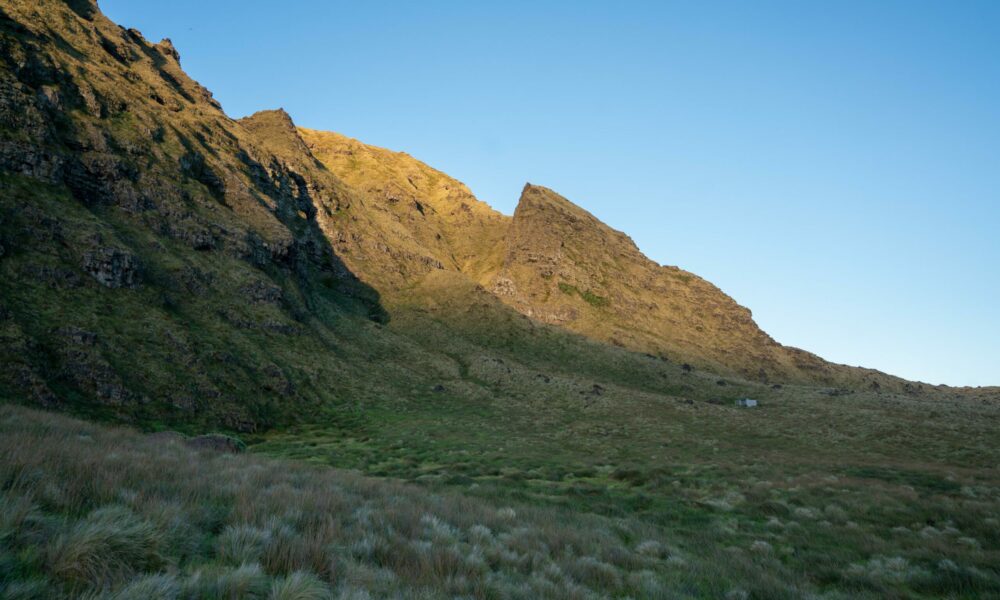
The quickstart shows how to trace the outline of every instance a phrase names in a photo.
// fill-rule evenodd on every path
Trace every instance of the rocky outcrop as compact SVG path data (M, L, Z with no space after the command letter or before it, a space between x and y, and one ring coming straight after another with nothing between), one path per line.
M102 285L109 288L134 288L139 286L140 280L140 269L138 259L126 250L105 246L88 251L83 255L82 262L83 269Z
M60 341L58 348L61 365L60 378L87 392L104 404L112 406L121 406L133 400L134 394L128 389L117 371L106 359L98 342L98 334L69 325L53 332L54 338Z

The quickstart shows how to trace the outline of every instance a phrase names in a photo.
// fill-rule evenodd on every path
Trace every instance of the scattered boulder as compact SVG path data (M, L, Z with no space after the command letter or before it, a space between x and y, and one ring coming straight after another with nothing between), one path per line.
M498 277L494 283L492 291L495 294L499 296L515 296L517 292L514 282L508 278L504 277Z
M41 104L45 107L54 110L58 110L62 109L63 101L59 88L57 86L49 85L45 85L38 87L37 96Z
M260 280L245 285L240 288L240 293L254 304L280 304L283 298L283 292L281 288L273 284Z
M433 392L438 393L442 393L446 391L446 387L440 384L436 384L432 389Z

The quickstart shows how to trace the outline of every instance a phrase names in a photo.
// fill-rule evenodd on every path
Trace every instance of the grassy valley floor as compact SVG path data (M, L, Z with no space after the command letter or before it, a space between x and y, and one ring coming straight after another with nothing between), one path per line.
M782 389L755 411L711 403L636 399L613 406L635 417L627 422L555 403L530 419L519 405L449 403L447 391L420 399L325 416L317 423L251 440L251 454L234 455L189 449L179 438L114 429L12 406L0 407L0 598L106 597L111 598L802 598L979 598L1000 595L1000 478L988 431L996 423L995 407L966 401L935 405L931 420L925 402L854 394L838 398L798 389ZM325 465L355 469L378 479Z
M434 491L459 491L468 496L641 522L654 528L691 562L711 566L702 581L671 587L679 596L720 597L735 589L754 597L989 597L1000 593L1000 476L996 440L997 406L976 400L913 397L792 387L756 391L767 397L757 409L741 409L711 396L692 401L609 385L598 395L574 393L521 400L508 389L503 401L449 401L447 391L408 401L398 400L370 406L350 419L339 417L254 439L251 451L417 482ZM727 591L712 583L713 577L734 582Z

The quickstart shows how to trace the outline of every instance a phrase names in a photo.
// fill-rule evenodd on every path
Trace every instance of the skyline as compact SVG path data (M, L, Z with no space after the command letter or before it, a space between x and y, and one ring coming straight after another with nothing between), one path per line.
M723 2L715 13L693 4L643 5L625 13L586 3L575 13L561 3L505 5L503 9L446 4L378 10L339 3L292 2L276 15L262 2L201 4L185 0L164 7L153 2L106 0L100 6L117 23L142 30L151 41L173 38L186 70L214 93L234 119L262 109L285 107L299 126L336 131L375 145L406 152L466 183L479 198L510 215L525 180L553 189L628 235L653 261L680 266L711 281L752 311L759 325L781 343L804 348L834 362L865 366L911 379L957 385L1000 385L1000 322L993 305L1000 291L1000 248L992 229L1000 219L1000 117L1000 69L990 57L1000 55L1000 8L984 2L955 7L931 2L909 11L905 2L808 7L774 2L747 7Z

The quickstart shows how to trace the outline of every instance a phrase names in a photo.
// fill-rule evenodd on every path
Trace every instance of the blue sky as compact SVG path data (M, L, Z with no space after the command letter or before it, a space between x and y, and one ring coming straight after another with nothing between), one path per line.
M337 131L373 144L406 151L468 184L477 196L509 215L526 180L553 188L632 238L652 260L685 268L707 278L753 311L756 321L777 340L846 364L867 366L921 381L962 385L1000 385L1000 1L770 2L420 2L100 0L106 15L154 40L172 37L187 71L212 91L234 118L267 108L284 107L301 126Z

